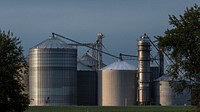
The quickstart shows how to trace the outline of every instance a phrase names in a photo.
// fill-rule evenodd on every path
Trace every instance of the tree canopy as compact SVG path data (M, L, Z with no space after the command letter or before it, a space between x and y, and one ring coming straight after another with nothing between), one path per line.
M169 15L169 22L172 27L171 29L167 29L165 32L164 36L157 36L158 42L158 47L167 53L171 58L173 62L170 66L169 73L173 78L170 84L176 92L180 93L186 88L192 91L192 97L193 103L198 104L200 103L200 8L199 6L195 4L194 6L190 8L186 8L183 15L179 15L179 17L177 17L173 15Z
M13 37L13 34L10 32L5 32L0 31L0 111L5 112L21 112L26 110L27 109L30 102L29 99L28 94L24 92L25 87L23 81L23 75L27 70L27 64L23 55L23 50L21 45L21 41L17 37Z

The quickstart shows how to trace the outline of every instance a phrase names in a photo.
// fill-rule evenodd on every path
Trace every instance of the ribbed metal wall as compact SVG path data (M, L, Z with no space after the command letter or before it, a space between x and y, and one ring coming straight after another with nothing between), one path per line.
M136 76L137 74L137 70L103 70L98 72L98 105L101 106L121 106L134 105L136 104L137 96L137 80Z
M155 81L155 101L156 105L160 105L164 106L171 105L189 105L192 103L189 101L191 98L191 93L189 91L185 90L181 93L183 94L178 94L178 95L174 92L169 84L169 81Z
M160 74L159 73L159 67L157 66L151 66L150 69L150 74L151 72L150 77L150 102L151 104L155 104L155 89L156 89L154 85L154 80L158 78L159 78Z
M29 94L31 101L31 105L73 105L77 104L77 49L71 48L41 48L35 47L29 50Z
M77 84L78 85L77 88L77 101L78 105L97 105L97 72L95 71L78 71Z
M150 89L149 91L150 87L150 50L151 52L150 45L151 47L150 42L147 36L145 35L141 37L138 41L138 72L139 76L138 85L139 85L138 90L139 97L138 98L138 103L142 105L145 105L150 103Z
M156 79L160 77L159 69L161 69L157 66L151 66L150 69L150 81L152 82Z

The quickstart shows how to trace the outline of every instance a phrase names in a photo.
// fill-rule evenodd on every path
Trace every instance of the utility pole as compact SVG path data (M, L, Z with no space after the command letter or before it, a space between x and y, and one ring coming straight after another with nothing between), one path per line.
M160 65L159 69L160 67L159 73L160 71L159 75L161 76L164 75L164 57L162 49L159 49L158 53L159 51L159 67Z

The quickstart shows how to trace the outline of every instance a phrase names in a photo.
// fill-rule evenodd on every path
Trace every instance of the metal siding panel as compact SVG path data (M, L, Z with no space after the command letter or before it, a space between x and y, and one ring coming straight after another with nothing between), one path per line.
M159 74L160 76L159 71L159 67L155 66L151 67L150 68L151 73L150 78L150 83L151 81L150 86L150 94L151 98L150 96L151 104L156 104L156 98L155 96L156 92L155 94L156 90L157 89L159 88L156 88L154 81L155 79L159 78Z
M76 61L77 55L77 50L75 49L54 49L48 48L46 49L30 49L29 56L30 54L29 63L29 78L30 98L34 100L31 101L31 105L52 105L65 104L69 105L76 104L77 92L77 70L76 72L77 65Z
M157 105L161 105L165 106L172 105L189 105L192 103L187 100L190 100L191 96L190 92L186 90L184 90L182 94L178 94L178 95L173 91L169 84L169 81L156 81L155 84L156 91L155 98L156 98L155 100Z
M103 70L98 74L99 76L98 82L98 87L100 87L98 92L100 92L98 98L98 105L101 106L121 106L130 105L134 105L136 104L137 90L137 80L136 78L137 72L133 70Z
M78 81L76 82L78 82L77 93L78 105L97 105L97 72L95 71L78 71L78 79L77 77Z

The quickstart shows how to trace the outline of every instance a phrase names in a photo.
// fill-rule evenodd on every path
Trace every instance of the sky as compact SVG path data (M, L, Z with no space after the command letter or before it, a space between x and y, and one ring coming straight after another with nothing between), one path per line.
M164 31L171 28L169 24L169 15L173 15L178 16L183 14L186 7L190 7L196 4L200 6L200 0L0 0L0 29L7 31L9 30L14 33L15 36L19 37L22 42L22 46L24 47L24 55L27 56L30 48L34 46L44 40L48 38L51 34L53 32L57 33L83 43L92 43L96 41L97 37L97 33L100 32L106 37L102 39L105 47L104 51L105 51L117 56L121 53L133 55L137 55L137 39L145 33L153 40L155 36L160 35L164 35ZM104 55L103 59L106 64L112 63L117 60L110 57ZM78 48L78 52L79 57L86 52L87 48L80 47L82 48Z

